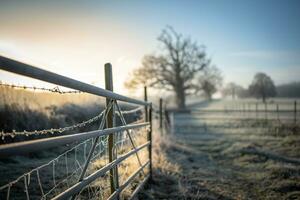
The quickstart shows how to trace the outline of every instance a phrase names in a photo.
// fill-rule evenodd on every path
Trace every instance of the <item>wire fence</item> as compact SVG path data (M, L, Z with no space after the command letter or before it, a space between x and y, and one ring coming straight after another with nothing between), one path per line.
M29 130L17 131L13 130L13 132L0 132L0 136L2 140L5 140L6 137L10 137L13 138L17 136L27 136L36 135L53 134L51 135L57 134L61 134L67 131L75 130L75 129L84 127L99 120L103 117L104 111L103 111L94 117L80 123L74 124L75 125L59 128L54 128L41 130L27 131Z
M82 93L84 92L74 90L68 91L61 90L58 86L56 86L53 88L38 87L34 86L17 85L13 84L3 83L0 82L0 87L6 87L16 89L21 89L39 91L43 91L55 93L64 94L77 94Z
M8 137L12 137L50 134L54 136L39 139L0 145L0 158L7 159L23 154L28 155L32 152L56 153L49 148L66 149L53 159L46 162L25 156L23 161L29 163L36 162L37 166L14 178L3 175L8 182L0 186L0 199L118 199L122 196L126 197L135 196L151 176L152 169L151 164L152 112L152 105L147 100L147 91L145 87L145 101L130 98L112 92L112 71L110 63L105 65L106 90L44 70L0 56L0 69L37 79L72 89L72 91L63 91L56 87L52 89L39 87L19 86L1 83L0 86L13 88L46 91L62 94L83 92L99 96L106 97L107 101L105 109L95 116L79 123L64 127L30 131L30 130L6 132L1 132L0 136L4 141ZM78 133L68 133L83 127L87 127L93 123L100 123L98 130ZM117 101L135 104L140 106L130 110L122 110ZM127 123L126 116L140 115L144 116L129 124ZM121 122L121 126L116 126L116 118Z
M28 199L47 199L52 198L60 192L77 182L80 174L87 159L88 151L94 142L94 137L76 145L58 156L47 163L37 167L23 174L14 180L0 187L0 195L4 199L9 199L14 197ZM103 136L98 141L90 163L98 168L108 164L108 136ZM116 133L116 142L114 146L120 154L125 152L131 147L128 135L123 132ZM146 141L145 131L140 130L136 132L133 137L135 142L140 143ZM94 185L90 189L88 186L88 190L93 190L97 189L96 186L101 188L102 196L107 196L109 187L102 183L103 181L99 181L99 186ZM125 166L119 165L123 172L119 174L121 182L126 178L127 172L129 167L129 163ZM91 166L87 173L88 174L94 170ZM48 181L52 182L50 185ZM37 191L36 188L40 188ZM24 191L23 195L21 191ZM24 182L26 178L26 182Z
M98 121L102 118L105 111L104 109L102 112L91 118L82 122L69 126L58 128L45 129L41 130L27 131L29 130L17 131L13 130L12 132L5 132L1 131L0 134L0 138L3 140L5 140L7 136L8 137L14 138L18 136L26 136L51 134L52 135L62 134L68 131L70 131L74 130L78 128L82 128L87 126ZM124 115L131 115L139 113L140 115L144 107L137 107L137 108L130 110L121 111L121 114ZM114 112L119 116L120 116L119 112Z
M195 130L208 131L226 131L242 129L246 129L250 131L255 131L255 133L270 134L274 134L278 136L294 135L300 131L300 127L299 120L300 114L297 107L297 101L292 101L281 103L264 104L256 102L246 103L245 104L243 99L242 101L227 102L225 101L216 102L205 106L205 108L200 108L196 106L192 106L191 109L183 112L171 110L172 132L177 132L188 131L195 132Z

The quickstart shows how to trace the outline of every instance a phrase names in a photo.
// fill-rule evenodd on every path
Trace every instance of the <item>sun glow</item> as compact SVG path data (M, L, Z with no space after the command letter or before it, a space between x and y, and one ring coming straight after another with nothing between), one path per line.
M114 74L114 90L119 93L126 94L128 93L123 84L132 69L138 65L143 55L144 51L142 51L141 42L136 34L130 31L130 28L112 20L108 20L104 18L97 19L93 16L78 16L78 18L73 18L59 14L59 20L51 18L51 16L43 16L39 19L31 18L25 14L25 20L20 17L10 19L13 23L1 23L3 29L0 33L0 54L47 70L85 82L99 86L104 88L104 64L108 62L112 63ZM0 71L0 76L2 81L18 84L26 83L32 85L36 82L35 81Z

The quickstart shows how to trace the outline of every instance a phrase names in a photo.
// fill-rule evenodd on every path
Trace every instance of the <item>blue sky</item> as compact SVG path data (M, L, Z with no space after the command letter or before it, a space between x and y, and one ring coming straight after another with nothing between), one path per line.
M83 81L103 86L102 67L105 62L110 62L115 66L116 90L124 93L123 83L134 68L139 66L142 56L148 53L158 52L159 48L156 39L162 29L167 25L171 25L178 31L192 38L207 47L207 52L214 62L222 71L226 82L233 81L247 87L256 72L267 72L277 84L293 81L300 81L300 1L255 0L251 1L224 0L220 1L207 0L191 1L123 1L119 1L4 1L0 1L0 54L15 58ZM31 81L18 78L1 71L0 76L2 80L22 83Z

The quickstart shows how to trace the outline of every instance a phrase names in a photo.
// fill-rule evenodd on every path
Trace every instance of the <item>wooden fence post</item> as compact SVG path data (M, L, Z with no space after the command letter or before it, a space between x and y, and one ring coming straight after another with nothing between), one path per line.
M248 108L247 117L251 116L251 103L249 101L248 106Z
M162 108L163 104L163 100L161 97L159 100L159 114L160 126L159 126L162 130L163 124L163 113Z
M110 63L106 63L105 66L105 86L106 90L113 91L113 81L112 70L112 66ZM117 165L116 167L110 170L110 180L111 194L114 193L119 186L118 181L118 170ZM110 134L108 137L108 146L109 162L112 162L115 158L114 150L115 138L114 134ZM106 128L112 128L115 124L114 109L114 105L112 105L112 106L108 113L107 114ZM108 106L109 105L111 100L110 98L106 98L106 106Z
M150 166L150 182L152 179L152 105L150 105L149 114L148 111L148 106L145 106L145 121L149 122L150 124L150 129L148 131L147 136L147 140L150 141L150 144L148 149L149 153L149 157L150 163L149 168ZM147 86L145 86L144 89L144 101L147 102L148 100L147 90Z
M277 118L278 122L279 120L279 104L276 104Z
M149 115L150 129L148 133L148 139L150 142L149 150L149 154L150 166L149 164L150 172L150 181L152 181L152 131L153 127L152 120L152 114L153 108L152 110L152 105L150 106Z
M267 103L265 103L265 118L267 121Z
M296 125L297 119L297 101L295 101L294 104L294 122Z
M147 90L147 86L144 86L144 101L147 102L148 101ZM145 121L149 122L148 121L148 116L149 118L148 113L148 106L145 106Z
M258 103L256 101L256 110L255 108L256 116L256 120L258 117Z

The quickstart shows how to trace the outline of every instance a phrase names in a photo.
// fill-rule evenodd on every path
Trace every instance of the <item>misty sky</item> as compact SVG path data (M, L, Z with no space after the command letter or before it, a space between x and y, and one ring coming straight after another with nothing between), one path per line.
M253 0L249 1L201 1L140 1L136 0L120 1L20 1L0 0L0 54L38 66L45 69L103 87L103 64L110 61L114 68L114 76L115 90L124 94L123 83L132 69L138 67L144 54L160 51L156 39L162 29L167 25L173 26L177 31L189 36L206 46L208 55L212 60L222 71L226 82L233 81L247 87L256 72L265 72L271 76L277 84L300 80L300 1L278 1L274 0L270 1ZM0 80L22 84L34 84L34 82L0 71Z

